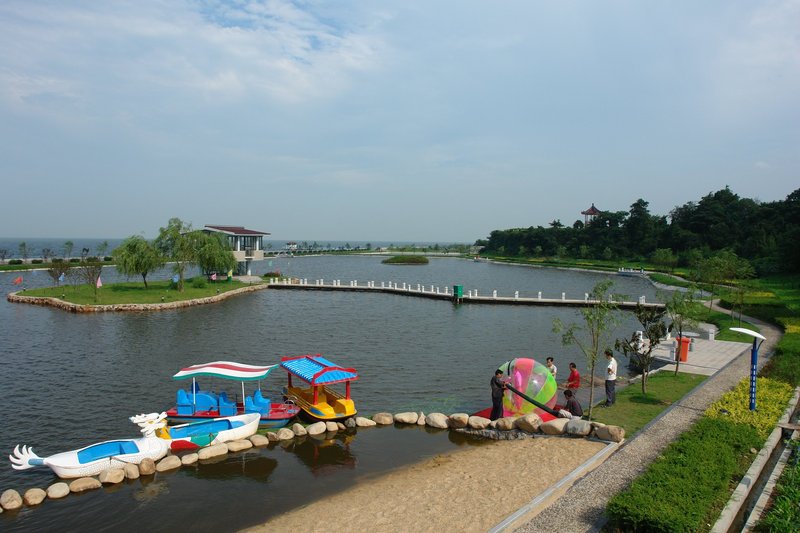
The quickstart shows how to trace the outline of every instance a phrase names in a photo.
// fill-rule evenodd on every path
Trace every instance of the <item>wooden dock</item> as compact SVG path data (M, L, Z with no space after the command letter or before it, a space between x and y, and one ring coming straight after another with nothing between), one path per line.
M509 296L499 295L496 290L487 295L479 295L477 289L465 290L462 297L456 298L449 287L444 288L428 285L371 281L360 284L354 280L343 283L339 280L332 280L327 283L323 280L314 280L310 284L307 279L280 280L272 279L267 282L270 289L363 292L382 293L463 303L506 305L584 307L592 306L597 302L589 298L587 293L582 299L567 298L566 293L562 293L561 298L543 298L540 290L535 297L520 296L518 291ZM664 303L647 303L642 295L637 301L613 301L621 309L635 309L637 305L656 308L664 308Z

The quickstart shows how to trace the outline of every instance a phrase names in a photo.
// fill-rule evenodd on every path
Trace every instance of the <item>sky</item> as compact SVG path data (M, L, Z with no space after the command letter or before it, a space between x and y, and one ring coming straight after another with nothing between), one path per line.
M642 197L658 216L728 185L736 194L766 202L783 199L800 185L800 0L752 1L396 1L90 1L2 0L0 14L0 237L154 237L172 216L198 227L208 224L240 225L296 240L472 242L497 229L546 225L555 218L571 225L593 203L602 210L622 211Z

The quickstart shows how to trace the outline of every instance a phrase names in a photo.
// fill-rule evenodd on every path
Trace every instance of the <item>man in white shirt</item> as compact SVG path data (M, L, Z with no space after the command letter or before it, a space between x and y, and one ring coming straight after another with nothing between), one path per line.
M554 358L552 357L547 357L546 360L546 366L553 376L554 379L558 378L557 377L557 368L555 364L554 363Z
M609 349L605 349L605 355L608 362L605 383L605 388L607 399L605 404L606 408L612 406L616 401L615 387L617 376L617 363L613 356L613 352Z

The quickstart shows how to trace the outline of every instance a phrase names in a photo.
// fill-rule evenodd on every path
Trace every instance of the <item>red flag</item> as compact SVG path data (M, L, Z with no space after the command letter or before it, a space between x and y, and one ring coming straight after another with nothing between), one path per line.
M101 285L103 285L100 277L97 278L96 287L99 288L103 286Z
M23 277L21 276L19 276L13 280L13 284L16 285L20 285L23 281Z

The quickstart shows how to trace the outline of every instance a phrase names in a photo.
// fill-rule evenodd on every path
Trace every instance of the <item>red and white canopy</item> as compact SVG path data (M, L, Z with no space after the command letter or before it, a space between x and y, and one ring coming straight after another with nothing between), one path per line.
M195 365L184 368L174 375L173 379L178 380L203 376L208 376L240 381L249 381L263 379L278 365L261 366L257 366L225 361L217 361L209 363Z

